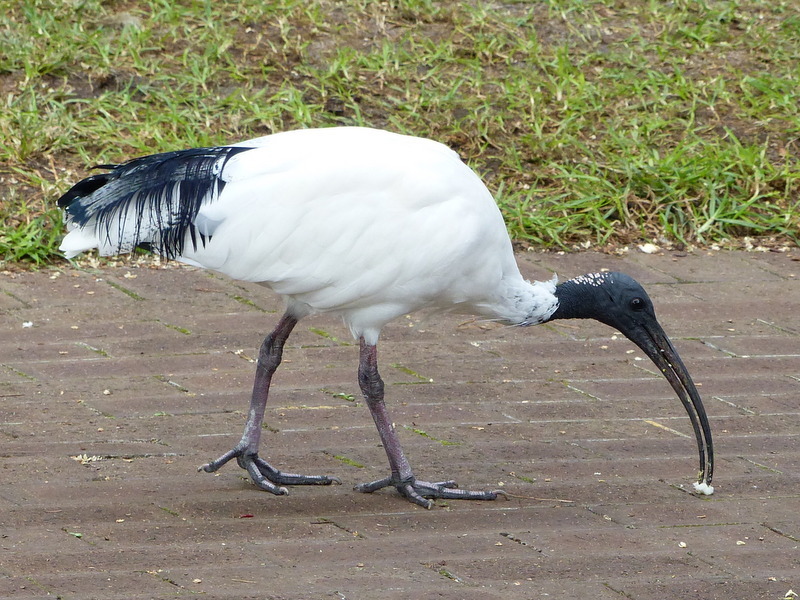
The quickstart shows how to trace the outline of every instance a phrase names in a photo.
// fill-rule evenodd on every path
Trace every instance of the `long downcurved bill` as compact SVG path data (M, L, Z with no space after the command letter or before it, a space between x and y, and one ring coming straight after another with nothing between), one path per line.
M699 480L694 483L695 492L709 496L715 490L711 485L713 473L714 456L711 430L702 401L694 383L680 357L669 339L658 324L651 323L643 327L647 335L630 337L632 341L645 351L669 382L681 401L689 416L698 445L700 464Z

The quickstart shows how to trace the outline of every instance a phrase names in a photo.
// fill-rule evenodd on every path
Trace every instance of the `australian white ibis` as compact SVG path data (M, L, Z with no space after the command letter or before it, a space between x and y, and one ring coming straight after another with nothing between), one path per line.
M284 344L299 319L317 313L339 314L360 344L358 380L389 460L390 476L356 487L365 493L393 485L404 497L428 508L432 498L494 500L498 492L461 490L451 481L428 483L415 478L384 404L384 385L378 371L376 342L384 325L401 315L427 308L469 313L523 327L559 319L594 318L619 330L645 352L670 382L687 411L699 446L700 472L695 491L712 494L713 448L709 423L699 394L680 357L658 323L650 298L635 280L621 273L588 274L557 284L555 280L531 283L521 277L501 214L485 184L448 147L434 141L367 128L339 127L279 133L227 146L192 149L145 156L117 165L101 165L107 172L90 176L77 183L59 199L69 232L60 248L68 258L95 247L101 255L124 253L143 246L171 259L221 272L233 278L263 284L284 298L286 311L260 348L249 414L241 440L233 449L200 468L213 473L234 457L259 487L275 494L287 494L286 485L333 483L336 477L282 473L258 456L261 428L272 377L281 360Z

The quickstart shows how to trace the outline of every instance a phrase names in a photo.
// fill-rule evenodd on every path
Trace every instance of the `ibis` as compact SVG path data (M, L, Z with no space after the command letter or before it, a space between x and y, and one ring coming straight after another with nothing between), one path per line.
M383 327L397 317L425 309L466 313L520 327L564 319L595 319L620 331L646 353L672 386L688 414L697 442L701 467L693 488L700 494L712 494L713 450L710 426L700 395L679 355L656 318L652 301L641 285L625 274L614 272L588 274L559 283L555 279L531 282L521 276L501 213L483 181L448 147L432 140L362 127L336 127L282 132L226 146L198 148L155 154L101 167L102 171L78 182L59 199L68 232L60 247L67 259L94 248L102 255L116 255L144 247L165 257L263 285L282 297L286 310L260 347L249 410L241 440L229 451L199 468L213 473L234 458L259 488L282 496L290 485L339 483L335 476L284 473L259 456L260 436L271 383L288 337L300 319L321 313L339 315L359 343L358 382L389 460L389 475L355 487L365 493L392 486L409 501L429 508L435 498L493 500L502 491L460 489L454 481L429 482L415 477L384 402L384 384L379 373L377 345Z

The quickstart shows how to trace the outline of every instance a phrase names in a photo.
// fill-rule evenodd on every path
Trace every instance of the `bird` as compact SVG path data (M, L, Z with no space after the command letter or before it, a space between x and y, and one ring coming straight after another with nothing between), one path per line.
M58 199L67 231L59 249L68 259L95 248L101 256L124 254L143 247L164 257L265 286L283 298L285 310L259 348L250 406L242 437L232 449L197 469L213 473L234 458L259 488L280 496L289 492L287 486L341 483L337 476L284 473L259 456L263 420L273 376L281 361L284 344L299 320L323 313L340 317L359 344L358 383L389 462L389 475L354 487L364 493L392 487L413 503L430 509L435 499L494 500L501 490L466 490L451 480L429 482L415 477L385 403L384 384L379 372L377 346L381 330L395 318L421 310L449 311L523 327L564 319L594 319L615 328L643 350L669 382L688 413L697 443L701 469L693 487L698 494L712 494L713 446L710 425L700 395L679 354L657 320L651 299L639 283L624 273L603 271L565 280L528 281L521 275L503 217L490 191L475 172L450 147L430 139L371 128L338 126L284 131L233 144L164 152L95 167L104 170L78 181Z

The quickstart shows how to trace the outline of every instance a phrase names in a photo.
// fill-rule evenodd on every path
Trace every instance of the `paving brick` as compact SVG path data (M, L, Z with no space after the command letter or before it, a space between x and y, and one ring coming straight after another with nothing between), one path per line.
M157 598L196 594L211 598L359 598L381 591L381 598L495 598L582 597L602 599L701 598L779 598L797 587L800 465L800 262L798 253L701 252L646 255L635 251L622 257L595 254L524 253L519 262L528 278L567 277L604 268L629 272L647 285L663 323L697 382L712 421L717 455L714 496L702 499L690 493L698 459L689 421L673 392L639 351L604 325L575 321L535 328L508 328L463 317L413 315L387 327L380 346L381 371L387 383L387 401L411 461L420 477L454 477L465 487L506 489L509 500L477 503L441 502L430 512L411 505L389 489L370 495L353 493L351 485L387 474L386 460L356 382L357 348L338 319L317 318L301 322L288 344L267 411L262 453L282 469L341 476L344 486L293 488L287 498L259 492L232 463L214 475L196 472L197 466L231 448L241 436L259 344L276 320L282 304L264 288L193 269L116 267L95 271L46 271L0 275L0 598L77 597L78 590L93 589L96 598Z

